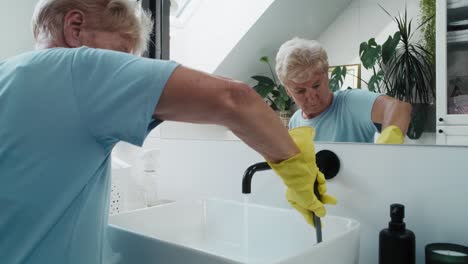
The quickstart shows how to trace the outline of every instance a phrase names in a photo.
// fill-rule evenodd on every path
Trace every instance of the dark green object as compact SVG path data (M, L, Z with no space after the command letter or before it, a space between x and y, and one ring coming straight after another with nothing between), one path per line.
M416 139L420 138L425 128L427 120L429 108L429 104L412 104L411 121L408 128L407 135L410 139Z
M434 243L426 245L425 250L426 264L468 264L468 247L460 245L448 243ZM441 253L440 251L450 251L460 253L456 255L449 255Z
M375 40L375 38L371 38L367 43L365 42L361 43L359 52L362 63L365 68L368 69L372 68L377 63L381 56L382 48Z

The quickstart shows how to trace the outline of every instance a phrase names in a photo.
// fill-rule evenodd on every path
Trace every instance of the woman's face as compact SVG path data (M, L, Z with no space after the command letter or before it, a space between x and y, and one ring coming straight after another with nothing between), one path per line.
M321 70L318 70L313 73L311 78L305 82L301 83L296 83L291 81L286 85L286 89L289 94L293 99L298 106L302 109L304 118L309 119L317 116L321 113L325 111L331 104L333 96L332 92L328 89L328 74Z

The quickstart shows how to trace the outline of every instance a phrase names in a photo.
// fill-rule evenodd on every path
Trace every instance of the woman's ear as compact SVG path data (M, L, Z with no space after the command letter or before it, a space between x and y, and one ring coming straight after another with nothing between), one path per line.
M64 20L63 32L64 36L64 41L67 46L72 48L79 47L83 45L82 41L82 37L84 21L84 13L79 10L74 9L70 11L65 15Z

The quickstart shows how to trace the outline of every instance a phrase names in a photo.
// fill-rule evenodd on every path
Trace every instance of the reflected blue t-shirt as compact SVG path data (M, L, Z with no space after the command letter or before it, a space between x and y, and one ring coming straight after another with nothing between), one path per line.
M339 142L365 142L370 143L374 142L374 135L377 130L371 118L372 108L376 99L380 94L358 89L348 89L334 92L332 103L329 108L318 116L310 119L304 119L301 108L295 112L291 118L289 124L289 128L305 126L311 126L315 128L316 132L315 137L315 141Z
M147 135L153 112L168 79L177 65L173 62L153 60L119 52L82 47L75 49L56 48L26 53L0 62L0 263L75 263L79 264L102 263L105 258L104 253L110 189L110 154L114 145L120 140L141 146Z

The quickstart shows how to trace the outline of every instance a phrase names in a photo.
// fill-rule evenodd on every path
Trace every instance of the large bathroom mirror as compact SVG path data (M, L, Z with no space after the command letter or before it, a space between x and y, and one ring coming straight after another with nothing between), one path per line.
M172 0L176 5L171 17L171 58L186 65L209 72L241 80L253 86L257 82L250 77L256 75L271 76L274 71L275 55L282 43L296 36L318 40L327 51L330 67L348 65L348 70L354 71L348 77L359 75L359 79L355 78L346 79L342 89L346 89L351 83L356 89L368 90L370 79L375 78L373 69L365 69L360 56L360 44L374 39L377 44L381 45L399 29L393 16L404 15L406 9L408 20L412 20L412 29L414 33L411 40L414 44L426 41L425 31L416 28L424 20L428 13L423 13L420 0L332 0L328 1L312 0L297 0L293 2L286 0L236 1ZM453 140L438 140L437 134L453 131L452 127L442 128L444 124L437 108L435 99L431 97L428 105L423 108L413 106L420 117L417 125L422 128L422 134L415 139L405 138L405 144L415 144L432 145L437 144L468 145L468 131L455 130ZM268 57L272 68L259 59L264 56ZM447 89L445 84L442 88L438 89Z
M330 68L330 73L339 66L347 66L347 75L340 89L354 88L368 91L369 83L374 74L373 69L366 69L360 57L360 44L374 39L377 44L381 45L399 29L392 17L407 11L408 20L412 20L413 42L424 42L427 38L425 31L415 30L427 14L422 12L422 3L432 1L411 0L331 0L327 1L313 0L236 0L140 0L144 6L153 3L170 3L170 32L169 41L170 59L200 70L240 80L252 86L257 82L250 77L255 75L272 76L275 64L275 56L281 44L295 36L318 40L327 51ZM446 10L436 24L436 49L436 100L431 99L431 105L416 112L423 113L425 118L420 124L423 128L421 136L414 140L406 138L405 144L440 145L468 145L468 44L468 37L464 36L467 27L463 23L468 21L468 8L451 4L450 1L433 1L437 3L437 8ZM0 23L6 38L13 40L5 44L0 51L0 60L31 49L34 45L29 28L32 9L38 0L19 1L10 7L18 26L11 30L6 23ZM197 135L208 134L217 136L216 133L206 133L203 129L195 128ZM271 67L260 60L261 57L268 57ZM5 22L13 18L4 15L1 20ZM224 133L222 129L206 126L210 129L214 129ZM183 131L177 127L176 132Z

